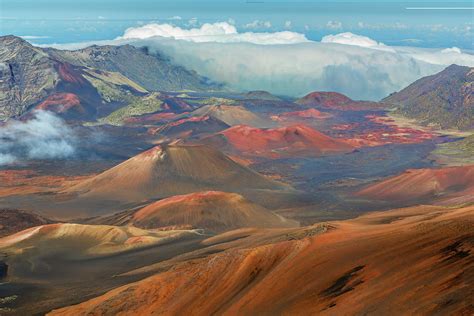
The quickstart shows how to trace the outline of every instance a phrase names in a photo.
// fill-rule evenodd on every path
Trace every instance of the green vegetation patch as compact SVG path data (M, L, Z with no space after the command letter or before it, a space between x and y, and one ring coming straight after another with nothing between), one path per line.
M473 164L474 162L474 135L470 135L470 136L458 141L446 143L438 145L436 149L431 153L433 155L441 160L446 161L450 164L456 165Z
M151 113L156 112L160 110L163 103L160 99L157 98L157 93L153 93L144 97L134 97L131 103L126 106L119 109L113 112L106 117L99 119L99 123L119 126L123 124L125 120L129 118L134 116L138 116Z
M197 101L196 103L204 105L233 105L237 103L237 101L231 99L215 97L213 97L206 99Z
M85 71L88 74L84 76L97 90L105 102L125 102L129 103L133 101L134 95L130 90L124 87L128 87L139 93L147 93L147 90L141 87L141 86L119 73L113 72L106 72L89 69Z

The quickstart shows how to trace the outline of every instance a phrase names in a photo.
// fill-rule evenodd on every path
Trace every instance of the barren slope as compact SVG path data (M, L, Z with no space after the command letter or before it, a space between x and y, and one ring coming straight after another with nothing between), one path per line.
M474 258L472 253L474 246L474 206L456 209L425 206L370 214L353 220L332 223L333 228L321 235L287 238L290 240L257 247L223 252L206 258L192 260L179 264L164 272L135 283L121 287L81 304L53 311L50 315L147 315L182 314L205 315L213 314L238 315L312 314L333 315L362 314L390 315L409 314L473 314L474 307L468 298L474 296Z
M286 189L285 185L268 179L257 173L235 162L218 151L205 146L195 145L164 145L155 147L134 157L92 178L84 181L68 189L63 193L73 193L88 198L98 198L106 200L129 201L139 201L212 189L219 189L233 191L244 191L250 189Z
M269 157L277 158L282 157L307 156L318 156L326 154L349 152L354 148L346 142L331 138L308 126L304 125L297 125L286 127L271 129L261 129L243 125L239 125L228 129L204 141L222 146L228 145L239 152L246 155Z
M359 196L380 200L393 201L411 201L423 199L465 197L464 201L458 200L463 203L474 201L472 193L474 193L474 165L470 166L454 167L450 167L435 169L416 169L408 170L397 176L391 177L369 186L363 189L356 194Z
M147 228L172 227L200 228L215 232L220 232L245 227L288 227L297 226L297 222L285 219L258 205L247 200L239 194L214 191L208 191L170 197L153 203L139 210L132 215L130 219L130 223L137 227Z

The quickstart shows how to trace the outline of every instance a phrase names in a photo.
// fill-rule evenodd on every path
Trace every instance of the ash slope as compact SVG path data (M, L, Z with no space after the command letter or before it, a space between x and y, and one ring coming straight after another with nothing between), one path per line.
M209 232L216 233L247 227L274 228L295 227L299 224L295 221L286 219L257 204L251 202L239 194L216 191L205 191L166 198L150 204L136 211L122 213L102 218L94 218L92 222L120 225L130 225L146 229L204 229Z
M0 212L0 238L23 230L31 227L53 223L53 221L33 213L20 210L10 209L2 209Z
M471 314L474 308L466 298L473 296L474 272L474 207L451 209L428 206L410 208L370 214L353 220L331 223L327 232L320 235L294 234L293 240L276 242L267 245L228 251L202 259L189 260L166 271L138 282L120 287L98 297L80 304L53 311L49 315L132 314L148 315L155 314L182 314L191 313L196 315L223 314L316 314L327 315L350 314L392 314L395 309L397 313L410 314L438 313L449 314Z
M98 175L67 189L64 193L76 193L83 198L95 198L107 200L126 201L141 201L206 190L221 190L236 192L255 189L272 190L286 190L290 188L281 183L268 179L252 170L237 163L218 151L209 147L200 145L163 145L157 146L126 161Z
M470 203L474 202L474 165L469 166L449 167L434 169L416 169L408 170L397 176L391 177L369 186L358 192L356 195L377 200L383 200L395 202L420 201L428 201L443 200L447 203L457 204Z

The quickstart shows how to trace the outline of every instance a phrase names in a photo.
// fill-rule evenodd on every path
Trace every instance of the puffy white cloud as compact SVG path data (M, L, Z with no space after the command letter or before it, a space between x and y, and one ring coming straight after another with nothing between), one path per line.
M5 125L0 127L0 165L5 164L9 164L24 160L33 159L62 159L74 155L76 138L70 127L62 120L50 112L40 111L36 111L31 119L24 121L10 120Z
M186 41L199 42L211 42L228 43L245 42L257 44L291 44L305 42L309 40L302 34L288 31L267 33L265 32L251 32L239 33L234 25L227 22L219 22L217 23L205 23L200 28L184 29L180 27L169 24L148 24L143 26L128 28L123 35L117 40L132 39L144 39L154 37L160 37L177 39Z
M209 36L220 36L228 34L237 34L235 27L225 22L211 24L207 23L201 26L201 28L185 29L169 24L159 24L155 23L137 27L128 28L123 35L118 39L143 39L156 36L165 37L170 37L176 39L181 39L195 41L209 41Z
M332 29L341 29L343 25L342 24L341 22L337 21L328 21L326 25L327 28Z
M450 47L452 48L448 48L441 50L441 53L454 53L461 54L462 52L460 48L456 47Z
M403 30L408 29L408 25L399 22L393 23L377 23L377 24L361 22L361 21L357 23L357 27L363 29L382 30L382 29Z
M244 25L245 28L250 29L254 29L271 28L272 26L272 25L270 21L265 21L255 20L251 22Z
M453 64L474 67L474 55L466 53L463 53L460 49L455 47L441 50L437 49L423 49L411 47L397 47L395 51L399 54L408 55L414 59L418 60L435 65L441 65L445 66Z
M338 33L340 34L330 35L324 36L321 41L323 43L332 43L357 46L369 48L382 50L393 51L393 49L380 42L378 42L368 37L354 34L350 32Z

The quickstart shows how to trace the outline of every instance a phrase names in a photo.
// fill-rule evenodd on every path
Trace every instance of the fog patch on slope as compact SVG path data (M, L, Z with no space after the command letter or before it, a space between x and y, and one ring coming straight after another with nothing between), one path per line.
M312 91L337 91L355 99L377 100L403 88L419 78L441 71L445 67L441 65L431 64L412 58L411 56L375 49L338 44L313 42L288 45L257 45L249 43L197 43L159 38L140 40L131 43L137 46L148 46L166 54L176 63L193 70L218 82L225 82L232 90L265 90L278 95L301 96Z
M76 138L71 128L61 119L50 112L42 111L35 111L32 118L26 121L12 120L7 122L4 126L0 126L0 165L6 165L14 163L22 162L26 160L45 159L64 159L75 155L75 148Z

